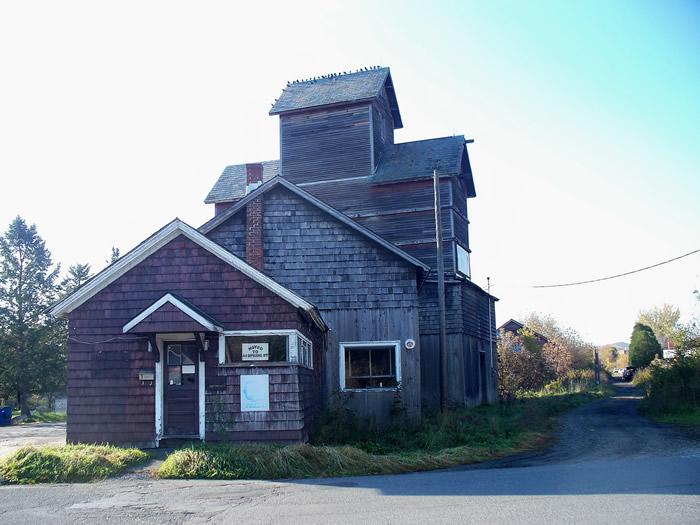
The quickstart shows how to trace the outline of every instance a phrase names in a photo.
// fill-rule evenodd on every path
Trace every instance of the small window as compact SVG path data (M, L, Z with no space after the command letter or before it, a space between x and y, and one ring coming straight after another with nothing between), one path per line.
M252 362L283 362L287 361L288 336L284 335L268 335L264 336L226 336L226 348L225 363Z
M313 368L313 364L312 345L310 341L305 338L301 336L297 336L297 344L298 358L300 363L310 368Z
M341 367L341 389L347 390L360 389L393 389L397 387L401 379L400 374L400 344L396 342L385 343L379 342L377 343L341 343L340 349Z
M460 245L456 243L457 267L457 272L467 278L471 280L470 256L469 252Z
M233 335L226 335L223 353L220 353L220 364L237 364L242 363L251 364L256 363L260 364L269 363L298 363L313 369L313 351L311 342L294 330L284 334L268 334L260 335L252 334L248 335L243 332Z

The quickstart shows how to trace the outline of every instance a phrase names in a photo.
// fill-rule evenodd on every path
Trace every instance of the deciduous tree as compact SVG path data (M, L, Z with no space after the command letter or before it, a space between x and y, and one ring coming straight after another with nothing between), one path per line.
M679 328L680 312L680 308L667 304L660 307L656 307L639 312L638 323L645 325L651 328L659 343L665 348L668 341L674 338Z

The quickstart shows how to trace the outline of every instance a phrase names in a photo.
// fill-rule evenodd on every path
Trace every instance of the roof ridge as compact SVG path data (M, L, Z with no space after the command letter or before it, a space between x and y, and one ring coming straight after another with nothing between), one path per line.
M267 160L255 161L249 162L245 162L233 164L227 164L225 168L224 169L231 167L241 166L245 166L251 164L261 164L268 163L279 162L280 159L271 159Z
M424 142L438 140L442 140L452 138L461 138L466 141L465 135L461 134L459 135L455 135L429 138L425 139L418 139L410 141L402 142L398 143L394 143L393 146L399 146L405 144L409 144L419 142Z
M331 80L333 79L370 71L375 71L385 69L389 70L388 66L374 65L376 66L365 67L352 71L346 71L335 73L331 73L324 75L311 77L307 79L288 81L286 85L289 86L307 83L314 83L321 80Z

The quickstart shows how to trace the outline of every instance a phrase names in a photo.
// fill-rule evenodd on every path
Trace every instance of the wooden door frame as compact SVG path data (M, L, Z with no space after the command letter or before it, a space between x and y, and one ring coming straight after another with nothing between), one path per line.
M166 334L156 334L156 345L160 357L156 365L155 398L155 423L156 447L160 441L166 437L164 432L165 428L164 422L165 404L165 389L166 365L167 355L165 351L166 343L182 343L195 341L193 333L170 333ZM198 385L198 406L199 410L198 433L200 441L205 441L206 425L205 380L205 362L202 353L199 351L199 357L197 361Z

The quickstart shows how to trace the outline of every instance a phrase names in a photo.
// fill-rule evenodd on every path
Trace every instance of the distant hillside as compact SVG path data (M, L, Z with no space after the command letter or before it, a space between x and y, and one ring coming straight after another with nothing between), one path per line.
M625 352L629 352L629 343L623 342L615 342L617 343L612 343L603 345L602 344L600 348L608 347L612 346Z

